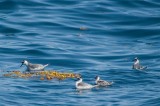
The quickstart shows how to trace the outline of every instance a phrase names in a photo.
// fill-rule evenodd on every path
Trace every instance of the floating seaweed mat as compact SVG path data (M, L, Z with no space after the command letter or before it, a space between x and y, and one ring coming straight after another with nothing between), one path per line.
M33 72L28 72L14 71L9 72L5 74L3 74L3 76L8 77L23 78L29 78L36 77L41 79L39 80L46 80L44 79L50 80L54 78L61 80L63 80L69 78L76 78L80 76L79 74L69 73L67 73L55 71L49 70L51 71L47 71Z

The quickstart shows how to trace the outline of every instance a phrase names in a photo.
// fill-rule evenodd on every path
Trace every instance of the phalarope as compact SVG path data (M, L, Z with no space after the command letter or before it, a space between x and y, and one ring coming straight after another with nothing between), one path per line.
M27 69L26 71L44 71L44 68L48 66L48 64L44 65L40 64L33 64L27 61L28 60L23 60L21 66L24 65L26 65Z
M144 66L140 65L140 62L138 58L137 57L134 59L134 63L132 67L132 68L138 70L142 70L147 69L147 66Z
M98 76L95 77L96 80L95 81L96 85L101 86L108 86L113 84L113 82L109 82L104 80L100 80L100 77Z
M80 90L85 89L92 89L93 87L97 87L95 86L87 83L81 82L84 80L80 77L79 77L77 82L76 80L76 88L78 89L82 89Z

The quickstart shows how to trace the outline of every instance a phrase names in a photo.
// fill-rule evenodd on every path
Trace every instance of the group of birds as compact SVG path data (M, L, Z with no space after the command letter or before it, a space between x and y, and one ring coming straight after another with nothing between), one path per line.
M91 89L95 87L104 87L109 86L113 84L113 82L109 82L104 80L101 80L99 76L96 76L95 79L95 85L93 85L83 82L83 80L80 76L78 79L78 82L77 80L75 85L77 89Z
M95 87L104 87L109 86L113 84L113 82L110 82L103 80L100 79L100 76L96 76L95 79L95 85L92 85L88 83L83 82L83 80L81 76L80 75L77 79L76 83L75 84L76 89L91 89ZM47 65L49 64L44 65L40 64L33 64L27 61L28 60L23 60L21 66L24 65L27 67L26 71L31 72L40 71L44 71L45 67L49 66ZM134 59L134 63L132 68L136 70L144 70L148 68L145 66L140 65L140 62L138 58L137 57Z

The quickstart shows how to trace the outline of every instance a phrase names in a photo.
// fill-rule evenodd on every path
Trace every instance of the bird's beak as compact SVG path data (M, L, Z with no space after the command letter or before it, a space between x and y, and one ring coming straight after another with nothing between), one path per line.
M138 59L134 59L131 61L136 61Z
M22 61L22 63L20 67L22 67L23 63Z
M76 77L74 80L75 81L77 81Z

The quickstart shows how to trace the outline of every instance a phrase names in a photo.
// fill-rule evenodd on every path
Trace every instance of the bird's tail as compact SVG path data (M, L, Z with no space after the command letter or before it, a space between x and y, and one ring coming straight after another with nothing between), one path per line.
M50 64L46 64L46 65L43 66L46 67Z
M113 82L109 82L109 85L111 85L115 82L111 81Z
M147 68L147 66L142 66L138 69L141 70L146 70Z
M100 86L98 85L93 85L93 88L96 87Z
M149 67L146 66L144 66L143 69L145 70Z

